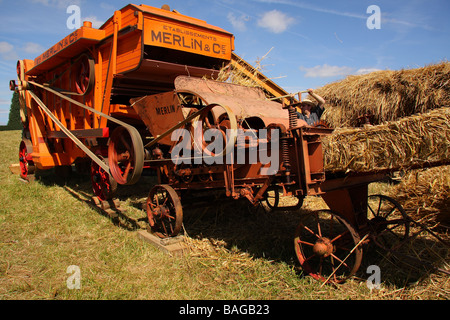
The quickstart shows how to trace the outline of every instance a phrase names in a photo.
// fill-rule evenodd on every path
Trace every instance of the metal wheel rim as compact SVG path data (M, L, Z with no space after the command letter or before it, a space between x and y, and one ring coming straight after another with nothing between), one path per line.
M333 276L328 281L335 283L341 283L356 273L362 261L362 250L359 245L350 255L351 250L359 243L360 237L354 228L344 219L330 210L318 210L304 217L296 230L294 242L296 255L300 264L306 275L308 275L320 281L326 281L329 276ZM322 243L327 243L325 254L318 254L315 250ZM315 224L307 226L306 224L307 220L315 221Z
M194 146L197 150L210 156L215 157L220 157L225 155L231 152L234 148L236 142L237 136L237 121L235 116L231 109L225 106L218 104L211 104L204 108L196 121L201 121L202 125L201 132L201 142L197 142ZM220 131L223 137L225 144L223 150L217 154L210 151L205 148L209 145L204 139L204 135L203 126L206 122L209 127L205 129L216 129ZM212 112L212 108L220 107L224 110L227 117L227 123L226 127L222 126L218 118L213 120L217 121L213 125L209 124L209 120L207 121L207 117L210 112ZM223 131L229 129L229 136ZM201 148L201 150L197 149Z
M401 205L393 199L384 195L370 195L368 198L368 207L367 216L371 238L375 244L383 249L388 250L394 249L402 245L409 237L410 219Z
M180 198L173 188L168 185L159 185L152 188L149 193L146 204L148 221L151 228L159 237L173 237L179 234L182 228L183 216L182 208ZM169 210L162 215L157 213L161 209L165 211L166 209Z

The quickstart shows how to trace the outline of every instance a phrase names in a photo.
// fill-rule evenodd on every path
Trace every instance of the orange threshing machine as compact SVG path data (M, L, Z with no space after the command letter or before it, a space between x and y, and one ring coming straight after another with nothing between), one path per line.
M119 10L97 30L88 21L34 60L20 60L17 65L18 81L11 81L10 88L20 93L21 115L24 128L19 150L22 177L26 179L36 170L70 166L79 161L90 161L94 195L101 201L111 200L118 185L136 184L144 170L156 170L160 183L151 189L147 201L147 216L152 231L162 237L176 236L182 228L183 211L180 198L185 190L225 190L226 195L235 199L246 197L254 206L264 200L273 209L280 207L280 193L297 198L299 202L292 207L298 210L305 195L321 195L332 210L322 210L311 215L311 224L301 223L294 242L298 259L306 272L320 279L327 273L337 281L354 273L360 265L362 252L360 244L369 236L377 241L384 231L398 227L402 228L401 240L408 235L408 221L402 208L390 198L367 196L367 184L381 178L380 173L350 176L328 176L324 170L321 137L332 132L327 128L299 126L295 114L296 100L233 53L235 40L231 33L200 20L185 16L164 6L160 9L144 5L130 4ZM221 69L229 64L254 80L263 88L252 88L214 81ZM250 161L253 148L264 150L273 161ZM198 138L191 141L188 136L173 138L179 128ZM174 157L173 152L180 143L186 143L182 157ZM212 150L209 145L223 139L223 151ZM199 161L183 162L182 158L194 157L196 152L205 158ZM209 128L220 134L208 142L205 136ZM237 161L237 150L244 150L242 161ZM207 158L231 160L208 163ZM272 173L267 171L273 163L279 164ZM244 138L240 139L237 132L244 133ZM390 220L394 211L400 214ZM266 135L261 135L262 129L268 130Z

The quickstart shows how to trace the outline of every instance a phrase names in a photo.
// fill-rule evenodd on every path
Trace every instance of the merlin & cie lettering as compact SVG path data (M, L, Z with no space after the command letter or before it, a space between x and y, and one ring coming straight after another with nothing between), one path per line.
M223 44L218 43L217 38L213 36L191 31L164 25L163 27L163 31L159 30L160 31L151 30L151 41L154 43L160 43L186 49L194 50L207 53L212 52L215 54L226 54L227 50L227 46Z

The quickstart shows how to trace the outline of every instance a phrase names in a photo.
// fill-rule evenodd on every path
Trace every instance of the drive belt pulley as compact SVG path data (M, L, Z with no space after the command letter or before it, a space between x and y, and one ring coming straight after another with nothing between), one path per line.
M34 86L50 92L80 107L107 119L115 124L120 125L113 132L111 136L111 142L115 148L108 148L108 153L109 163L107 164L99 158L73 134L70 130L66 128L37 96L35 93L28 88L30 94L39 106L70 139L82 150L100 167L107 172L110 172L114 179L120 184L125 184L129 185L137 182L142 174L144 162L144 146L140 135L136 128L126 123L101 112L79 102L54 89L32 81L27 82ZM122 158L128 154L128 159L118 159L117 152L117 147L120 142L126 150L121 154ZM128 142L121 136L129 136ZM128 161L125 165L122 160Z

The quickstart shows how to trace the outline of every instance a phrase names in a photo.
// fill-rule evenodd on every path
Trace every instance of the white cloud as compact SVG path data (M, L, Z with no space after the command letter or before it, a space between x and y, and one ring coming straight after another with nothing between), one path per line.
M330 77L343 76L351 74L354 70L354 68L346 66L331 66L327 64L323 64L325 65L319 65L309 68L308 68L301 66L300 69L301 71L305 72L305 77L310 78L326 78Z
M18 59L18 55L15 50L13 45L7 42L3 41L1 41L0 44L0 57L4 60L16 60Z
M71 5L80 5L80 0L32 0L32 2L40 4L51 7L64 8L66 8Z
M313 67L308 68L301 66L299 69L304 72L306 78L323 78L343 76L347 76L352 74L355 75L361 75L366 74L377 71L381 71L381 69L375 68L360 68L356 70L355 68L348 66L331 66L327 64L322 65L318 65Z
M381 71L381 69L375 68L362 68L358 69L355 73L357 75L367 74L372 72Z
M23 48L23 49L26 53L33 54L39 54L45 51L45 48L43 47L39 44L31 42L27 42Z
M247 29L246 26L246 22L249 21L249 17L244 14L243 13L240 17L236 17L231 11L227 16L228 21L231 23L234 28L240 31L244 31Z
M11 51L15 49L14 48L13 45L12 45L7 42L4 41L0 42L0 53L3 54Z
M89 17L82 18L81 21L88 21L92 22L92 27L97 29L101 27L104 23L105 21L100 20L95 16L87 16Z
M295 23L295 19L277 10L273 10L265 13L262 16L258 21L258 26L265 28L274 33L281 33L285 31L289 26Z

